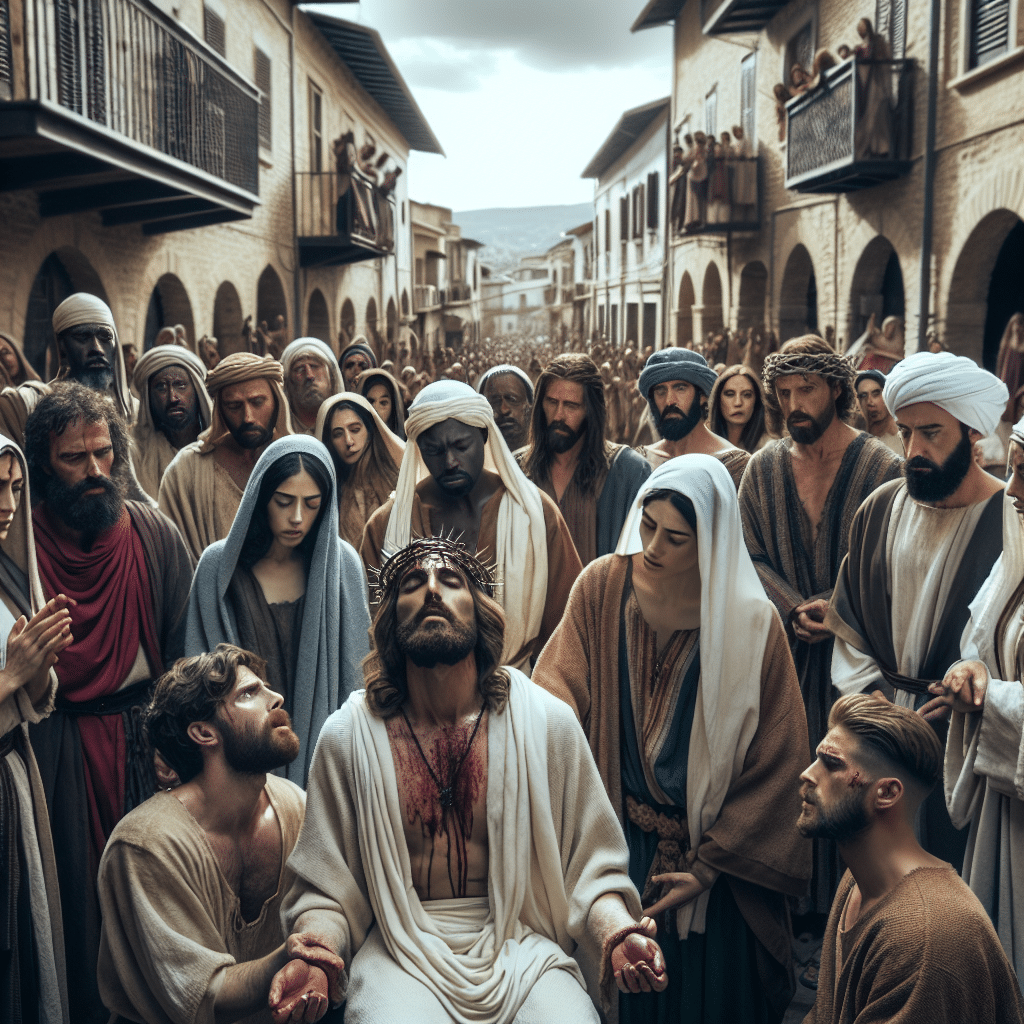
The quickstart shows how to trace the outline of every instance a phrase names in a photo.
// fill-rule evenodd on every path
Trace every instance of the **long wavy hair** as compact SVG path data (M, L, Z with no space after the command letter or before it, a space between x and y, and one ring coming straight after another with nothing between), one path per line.
M546 393L552 383L560 380L579 384L583 387L586 421L586 427L575 473L576 483L582 493L590 495L609 466L610 448L605 439L607 415L603 382L597 366L588 355L570 352L556 356L541 373L536 383L535 396L530 425L530 440L523 464L524 473L535 482L549 480L553 453L548 443L546 418L543 406Z
M386 719L398 714L409 693L405 655L398 647L397 603L400 589L396 583L380 603L372 625L373 647L363 662L367 706L375 716ZM504 642L505 619L502 606L470 584L474 602L477 630L477 641L474 651L476 661L478 688L488 710L493 713L500 713L507 703L511 680L508 672L500 665Z
M739 446L753 455L766 429L765 399L763 385L755 373L749 368L741 364L737 364L728 368L719 376L712 389L709 400L709 425L714 433L728 440L728 423L721 409L721 395L728 381L737 376L744 376L750 383L754 392L755 400L752 415L741 431Z

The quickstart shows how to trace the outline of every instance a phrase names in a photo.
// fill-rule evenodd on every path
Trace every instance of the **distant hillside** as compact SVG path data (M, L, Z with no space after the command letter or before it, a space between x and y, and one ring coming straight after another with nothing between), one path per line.
M559 241L562 232L591 220L593 216L592 203L519 208L496 208L458 212L453 214L453 221L460 226L463 235L484 243L480 259L500 273L514 267L521 256L543 253Z

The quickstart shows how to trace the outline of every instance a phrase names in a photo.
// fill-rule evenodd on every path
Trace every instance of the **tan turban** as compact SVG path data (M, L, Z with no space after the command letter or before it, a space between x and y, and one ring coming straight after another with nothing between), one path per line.
M110 307L97 296L82 291L70 296L58 305L53 314L52 321L55 338L72 327L87 324L102 324L108 326L114 334L114 349L113 360L115 403L129 427L134 423L139 405L130 391L117 329ZM68 377L69 368L62 364L57 375L58 381Z
M262 357L253 353L232 353L220 361L216 367L208 372L206 379L206 388L212 398L213 406L210 427L200 435L200 453L206 455L214 451L217 445L223 442L230 432L223 418L220 406L219 395L224 388L260 379L267 379L277 403L277 416L274 426L273 441L293 433L289 408L283 385L283 370L281 364L271 356Z

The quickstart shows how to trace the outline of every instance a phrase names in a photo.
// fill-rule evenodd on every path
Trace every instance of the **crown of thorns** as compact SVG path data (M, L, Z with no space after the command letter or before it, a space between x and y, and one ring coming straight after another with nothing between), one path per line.
M775 381L780 377L797 374L806 376L811 374L820 375L831 385L852 382L855 376L855 370L850 360L846 356L835 353L791 353L775 352L766 357L763 370L762 379L765 389L772 395Z
M396 584L414 567L427 568L446 567L460 572L473 585L488 597L493 597L496 585L495 567L486 565L468 550L466 546L453 536L436 536L416 539L389 557L378 572L375 593L375 603L381 603Z

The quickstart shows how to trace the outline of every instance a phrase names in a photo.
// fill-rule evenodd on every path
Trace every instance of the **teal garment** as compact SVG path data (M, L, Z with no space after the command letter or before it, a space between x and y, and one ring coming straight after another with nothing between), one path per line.
M623 526L640 488L651 472L651 467L643 457L627 446L621 446L613 458L600 495L597 501L596 558L615 552Z

